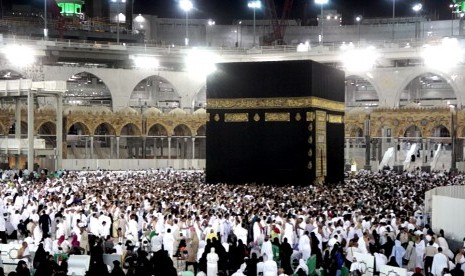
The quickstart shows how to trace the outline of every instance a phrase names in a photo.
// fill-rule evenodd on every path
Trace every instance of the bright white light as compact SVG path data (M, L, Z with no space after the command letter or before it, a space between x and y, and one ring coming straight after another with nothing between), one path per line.
M344 41L340 47L341 50L343 51L350 50L354 48L354 44L351 42L347 44Z
M328 20L332 19L330 18L332 17L328 15L326 18Z
M375 48L376 47L371 46L365 49L354 49L351 47L347 47L347 50L342 54L341 59L345 68L350 71L357 72L361 72L370 70L376 63L379 56Z
M209 21L208 19L208 25L211 26L215 25L215 21L214 21L210 19Z
M35 58L34 53L32 49L28 47L20 45L7 45L3 50L3 52L10 63L17 66L26 66L31 64L35 62Z
M118 21L121 22L125 22L126 21L126 17L123 13L119 13L118 16Z
M304 42L306 43L300 43L297 47L297 52L308 52L310 49L310 45L309 41Z
M422 9L422 4L418 3L416 4L412 7L413 11L418 12Z
M330 1L328 0L315 0L315 4L318 4L323 5L328 3Z
M261 1L252 1L248 2L248 7L254 9L261 9Z
M156 57L150 56L135 56L131 57L134 63L135 67L143 69L155 69L159 67L159 61Z
M134 22L141 23L145 21L145 19L140 13L134 20L136 21Z
M194 48L193 48L186 57L185 62L187 71L192 75L199 77L205 77L211 73L213 73L216 69L215 63L216 63L218 59L216 55L208 51L204 51Z
M186 12L189 12L193 7L193 3L189 0L181 0L180 3L180 8Z
M435 46L425 45L422 54L425 64L426 65L433 68L447 69L456 65L459 63L464 61L464 51L456 38L444 38L441 45Z
M360 17L362 16L357 16L356 19L357 22L360 22L362 18Z

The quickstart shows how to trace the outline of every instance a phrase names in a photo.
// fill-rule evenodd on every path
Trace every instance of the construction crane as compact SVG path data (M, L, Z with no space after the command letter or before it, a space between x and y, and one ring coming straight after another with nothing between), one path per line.
M285 44L284 41L284 37L287 25L287 21L291 12L294 0L285 0L283 6L281 18L278 17L274 0L265 0L267 18L271 21L272 29L272 33L264 38L263 41L265 45L269 45L276 44L281 45Z

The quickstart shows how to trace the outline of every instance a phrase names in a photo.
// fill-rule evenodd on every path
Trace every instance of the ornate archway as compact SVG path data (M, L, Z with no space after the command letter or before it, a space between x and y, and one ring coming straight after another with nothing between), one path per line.
M204 124L199 127L196 132L194 154L194 158L199 159L205 159L206 157L206 125Z
M457 105L460 101L458 99L458 95L455 88L453 86L451 80L446 75L439 72L426 72L414 75L407 78L406 83L397 100L399 107L408 106L414 104L424 107Z
M192 158L193 154L192 152L193 148L192 139L192 131L187 125L181 124L174 127L171 145L171 153L175 152L173 158L180 159Z
M160 109L165 112L181 106L181 97L175 87L168 81L164 78L156 75L152 75L144 79L137 84L133 90L130 97L129 103L129 107L145 109L144 108L156 107Z
M168 131L166 127L162 124L156 123L148 129L146 145L147 145L147 158L151 158L160 159L167 158L168 150Z
M422 136L422 132L420 128L418 126L414 125L411 125L405 129L404 134L403 136L407 138L421 138Z
M379 97L375 87L372 83L365 78L357 75L349 75L345 81L345 99L346 107L352 108L357 107L377 107L379 104Z
M52 122L48 121L39 126L37 130L37 136L39 139L43 139L45 140L46 148L55 148L56 146L56 124Z
M89 150L90 146L90 130L88 126L84 123L80 122L76 122L71 125L67 131L66 140L67 144L66 155L68 159L81 159L90 158L90 154Z
M71 76L67 81L67 87L68 91L64 93L64 102L66 105L85 106L104 106L112 109L112 98L111 93L109 89L105 83L100 78L93 74L88 72L81 72Z

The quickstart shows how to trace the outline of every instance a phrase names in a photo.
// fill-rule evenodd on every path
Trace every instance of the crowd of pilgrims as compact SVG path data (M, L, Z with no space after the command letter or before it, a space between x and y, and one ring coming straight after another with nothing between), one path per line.
M463 248L452 253L442 231L435 234L423 220L424 192L438 186L462 184L465 176L460 174L414 172L398 174L387 171L375 173L363 172L348 176L344 183L332 185L283 186L206 184L203 171L149 170L145 171L105 171L83 172L64 171L53 175L20 176L14 171L4 172L0 192L0 235L3 244L17 239L23 244L18 251L19 263L15 271L8 275L29 275L32 270L37 275L67 275L67 257L73 254L90 254L89 275L158 275L162 276L181 275L263 275L267 276L286 275L307 275L312 272L308 261L316 258L315 268L323 275L341 275L344 267L354 276L363 273L354 253L372 254L375 258L375 273L385 264L406 268L410 275L463 275L465 260ZM103 261L103 254L119 254L122 261L114 261L112 270ZM38 247L34 255L29 248L33 245Z

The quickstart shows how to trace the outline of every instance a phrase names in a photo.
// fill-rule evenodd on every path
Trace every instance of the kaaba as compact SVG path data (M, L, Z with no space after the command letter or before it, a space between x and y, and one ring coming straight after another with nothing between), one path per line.
M342 181L344 174L344 125L345 75L343 71L312 61L252 62L224 63L217 64L217 70L207 77L207 109L208 119L206 127L206 183L247 183L307 186L316 182L335 183Z

